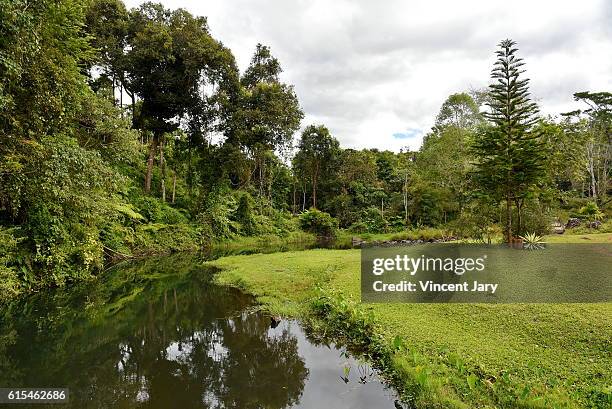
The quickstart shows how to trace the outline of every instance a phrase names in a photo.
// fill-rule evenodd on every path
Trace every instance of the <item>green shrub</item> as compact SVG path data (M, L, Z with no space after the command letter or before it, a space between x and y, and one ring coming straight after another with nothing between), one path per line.
M140 214L144 217L146 221L150 223L154 223L163 222L163 215L162 208L160 202L156 198L148 196L144 196L137 199L136 204Z
M248 192L244 192L239 198L237 207L235 213L234 219L241 225L241 231L243 234L248 236L256 234L258 231L258 224L254 214L254 201L252 197Z
M367 229L367 232L374 233L381 233L387 231L388 224L383 215L381 211L376 207L370 207L362 211L361 220L365 225Z
M338 220L327 213L313 208L299 215L300 225L303 231L309 232L321 237L333 237L336 235L338 227Z
M17 229L5 229L0 226L0 304L3 299L7 299L17 294L18 294L21 285L19 280L17 271L15 267L12 263L16 258L18 240L14 235L14 231Z
M217 189L207 195L203 209L196 217L199 231L202 236L209 240L222 239L228 239L236 235L240 229L240 224L233 219L233 215L237 208L237 203L235 197L230 193L222 189Z
M548 211L548 207L543 205L537 201L527 201L522 212L522 232L519 233L533 232L537 235L545 235L550 233L552 223L555 219L552 213Z
M356 233L381 233L386 232L389 226L383 215L379 209L375 207L369 207L361 212L360 220L354 223L349 227L349 231Z
M130 255L135 242L134 231L132 228L123 225L117 222L113 222L106 224L100 233L100 237L104 245L110 253L113 253L126 255Z
M600 210L596 203L591 201L584 206L580 208L579 213L582 217L590 221L602 220L604 218L604 214Z
M188 222L188 218L180 211L166 204L163 204L161 210L162 208L162 221L167 224L183 224Z
M439 228L429 228L422 228L412 229L392 235L390 239L395 241L404 240L421 240L426 241L436 239L441 239L451 235L444 230Z

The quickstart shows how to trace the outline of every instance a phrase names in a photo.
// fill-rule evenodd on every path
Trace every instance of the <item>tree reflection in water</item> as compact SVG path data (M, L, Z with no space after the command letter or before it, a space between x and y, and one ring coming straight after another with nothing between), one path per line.
M0 317L0 384L7 387L44 386L69 387L71 407L86 408L260 408L283 408L298 404L309 372L298 352L297 339L286 329L270 333L269 318L257 313L248 313L252 300L237 290L211 285L210 274L199 262L183 256L149 261L118 269L97 282L80 286L68 292L60 289L53 294L42 294L15 302Z

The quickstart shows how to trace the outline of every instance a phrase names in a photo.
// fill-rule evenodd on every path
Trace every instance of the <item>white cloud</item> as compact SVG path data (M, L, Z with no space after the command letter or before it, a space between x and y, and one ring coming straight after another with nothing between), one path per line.
M604 0L581 2L572 1L536 1L520 0L504 3L483 0L467 2L431 0L374 2L366 0L290 0L236 0L214 1L188 0L161 0L169 8L182 7L197 15L207 16L213 35L233 51L241 69L246 69L257 42L269 45L284 69L283 80L294 85L306 114L305 123L323 123L347 147L374 147L397 150L406 145L416 148L432 124L442 102L452 93L488 85L496 44L507 37L517 40L520 55L525 59L534 98L538 101L544 114L554 114L575 109L572 93L585 90L612 90L612 2ZM393 136L408 130L421 130L417 137L402 139ZM130 0L126 4L131 7L142 1Z

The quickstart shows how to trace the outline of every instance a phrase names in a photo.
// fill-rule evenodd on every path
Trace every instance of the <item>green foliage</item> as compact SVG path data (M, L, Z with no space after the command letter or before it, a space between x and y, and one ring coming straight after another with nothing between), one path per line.
M379 233L387 231L388 224L382 214L380 209L375 207L370 207L363 210L359 219L360 221L351 225L349 229L351 231L359 233Z
M20 199L23 208L27 213L27 231L35 247L35 262L44 267L51 277L40 277L44 282L48 279L56 283L61 283L72 274L79 275L100 267L103 260L102 246L98 239L100 227L112 214L112 209L116 202L115 193L123 179L104 163L97 152L88 151L78 146L72 138L44 138L41 143L42 151L39 161L31 171L30 183Z
M10 298L19 293L21 286L22 286L18 276L18 272L14 264L17 257L17 251L18 239L15 235L15 229L5 229L0 226L0 295L0 304L3 298Z
M604 217L604 213L601 212L599 208L595 202L589 202L584 206L579 209L579 214L590 221L602 220Z
M338 221L327 213L313 208L299 215L299 219L302 230L313 233L321 237L334 237L338 228Z
M312 207L317 208L317 191L320 181L330 177L337 156L339 152L339 143L336 139L332 137L327 128L321 125L317 126L311 125L304 129L298 147L298 151L294 158L294 167L300 175L304 175L302 183L310 185L312 190Z
M543 238L535 233L528 233L520 237L523 241L524 248L528 250L534 250L543 249L545 242Z
M441 228L415 228L391 235L390 240L398 241L399 240L413 240L411 241L419 240L428 241L438 239L442 239L450 236L450 234L445 230Z
M468 129L473 128L482 120L478 106L472 97L466 93L457 93L449 96L445 102L443 103L437 116L435 126L439 128L452 126L458 129Z
M237 208L237 202L234 196L224 189L218 188L208 195L202 210L195 219L203 237L209 240L218 239L228 239L236 235L240 229L239 223L233 220L232 216Z
M163 214L160 201L153 197L143 196L138 199L136 203L138 210L139 214L141 214L147 222L155 223L163 221Z
M257 228L257 222L254 213L254 201L252 197L248 192L244 192L240 197L238 201L238 205L235 212L235 220L241 225L241 229L242 233L248 236L256 233L258 229Z
M489 112L483 114L492 125L482 127L472 146L473 152L477 158L474 176L482 193L490 195L498 201L504 201L506 206L506 241L510 241L513 234L521 231L520 214L521 202L533 187L543 176L543 155L540 135L532 130L537 121L538 106L530 100L528 86L529 80L521 77L524 61L516 56L515 41L505 40L499 44L500 49L496 53L498 57L491 74L491 78L494 82L489 86L490 92ZM519 222L514 231L512 223L512 207L515 201L519 210Z

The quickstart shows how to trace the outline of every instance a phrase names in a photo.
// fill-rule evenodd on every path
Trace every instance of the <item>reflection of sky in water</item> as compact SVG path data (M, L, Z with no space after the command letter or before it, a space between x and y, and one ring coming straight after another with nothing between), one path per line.
M368 376L373 371L351 358L346 358L337 348L311 344L297 321L283 320L275 329L270 328L270 318L251 311L252 299L235 290L212 285L200 274L177 276L160 274L164 280L142 282L129 277L107 287L94 284L83 287L82 291L58 292L58 298L30 298L33 314L22 313L18 319L9 319L16 337L4 354L0 349L0 364L4 361L10 364L7 370L0 370L0 384L10 387L60 385L70 389L70 403L65 408L126 408L141 407L149 409L176 408L184 409L259 408L393 408L394 397L375 376ZM92 315L82 309L83 299L97 299ZM169 268L157 262L146 266L161 272L177 268L173 262ZM350 367L347 384L342 379L346 366ZM142 270L135 270L136 276L141 278ZM15 307L11 311L23 311L27 309ZM114 302L121 307L107 308ZM135 293L135 297L124 296Z
M275 328L268 328L266 336L271 339L281 338L288 335L297 339L298 351L299 355L309 370L309 374L299 404L295 408L359 408L392 407L395 396L394 392L386 389L368 365L342 353L344 349L338 349L334 346L316 345L310 342L297 322L284 320ZM172 341L165 349L165 359L181 363L189 362L190 356L194 351L194 345L208 341L206 354L216 362L222 362L230 351L224 346L222 334L215 330L211 335L201 331L197 331L180 341ZM144 402L150 399L146 376L139 376L138 381L140 388L136 395L136 402ZM202 395L202 403L210 408L220 407L221 403L213 391L207 389ZM124 363L130 359L130 351L127 345L120 343L121 359L117 364L118 371L122 372ZM226 322L232 331L236 331L235 321L229 318ZM347 384L342 378L346 366L350 367ZM362 375L365 382L359 382Z
M218 362L222 361L228 354L228 349L223 344L223 338L221 332L215 332L209 336L202 332L198 331L186 339L179 341L173 341L165 350L167 360L179 362L189 362L189 357L193 351L193 344L195 343L199 344L204 342L208 339L210 339L207 352L208 356L215 361Z
M268 337L276 337L287 331L297 338L299 354L310 372L299 403L295 408L368 408L394 408L395 393L385 387L368 366L352 357L346 358L342 353L345 349L338 349L334 346L315 345L308 340L299 323L292 321L282 321L276 328L268 330ZM343 370L346 365L351 368L348 377L350 382L346 383L340 378L345 374ZM366 383L360 383L359 379L363 373L367 373ZM369 370L359 371L360 366Z

